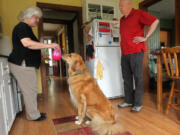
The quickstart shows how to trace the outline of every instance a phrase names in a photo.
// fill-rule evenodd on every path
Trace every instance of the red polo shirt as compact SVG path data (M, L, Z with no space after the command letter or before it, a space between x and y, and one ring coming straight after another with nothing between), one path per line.
M138 44L137 44L133 42L134 37L139 36L145 37L144 36L144 26L146 25L150 26L156 19L157 18L144 11L140 10L132 9L130 13L127 17L123 16L120 21L120 25L121 43L121 50L123 55L131 54L135 53L139 53L146 50L145 44L146 43L142 42Z

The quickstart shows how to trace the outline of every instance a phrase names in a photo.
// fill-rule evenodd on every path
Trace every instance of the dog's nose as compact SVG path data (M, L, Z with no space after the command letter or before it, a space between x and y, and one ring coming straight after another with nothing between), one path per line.
M64 53L63 56L67 55L67 53Z
M65 58L67 54L65 53L64 54L63 53L61 57L62 57L63 60Z

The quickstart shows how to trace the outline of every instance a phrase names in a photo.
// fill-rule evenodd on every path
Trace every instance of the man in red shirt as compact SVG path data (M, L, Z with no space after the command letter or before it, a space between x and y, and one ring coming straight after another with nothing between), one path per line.
M120 22L121 45L121 50L122 54L121 61L122 71L124 82L125 100L122 104L118 104L118 107L122 108L132 106L131 112L139 112L142 108L142 99L144 91L143 86L143 63L144 51L146 50L144 41L145 42L155 30L159 22L159 20L155 17L142 10L137 10L132 8L132 0L120 0L119 5L121 13L124 15L121 19ZM144 33L144 27L145 25L149 26L149 30L145 35ZM135 86L135 91L133 88L133 78L134 76Z

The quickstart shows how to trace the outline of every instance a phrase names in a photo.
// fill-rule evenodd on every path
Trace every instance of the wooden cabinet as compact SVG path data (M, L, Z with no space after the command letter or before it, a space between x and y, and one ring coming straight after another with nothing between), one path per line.
M15 120L16 112L15 107L14 107L16 103L14 102L13 95L13 91L12 91L10 75L9 69L8 62L6 58L0 58L0 133L2 133L2 135L8 135L8 133L12 125L14 120Z
M84 0L82 1L83 5L83 22L85 22L91 20L91 18L94 18L106 20L113 20L115 17L118 21L120 19L121 15L119 11L119 0L110 0L112 1L106 0Z

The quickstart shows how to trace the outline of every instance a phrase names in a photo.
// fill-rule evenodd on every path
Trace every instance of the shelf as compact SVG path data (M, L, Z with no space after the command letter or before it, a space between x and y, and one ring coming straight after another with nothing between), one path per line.
M91 12L101 12L101 6L100 5L92 4L88 4L88 11Z

